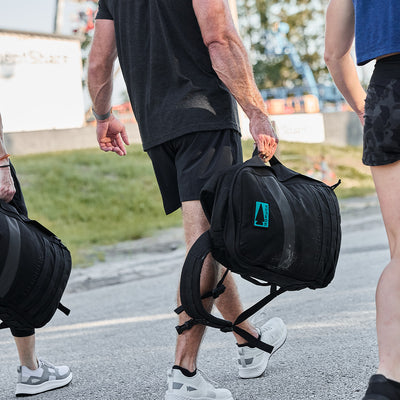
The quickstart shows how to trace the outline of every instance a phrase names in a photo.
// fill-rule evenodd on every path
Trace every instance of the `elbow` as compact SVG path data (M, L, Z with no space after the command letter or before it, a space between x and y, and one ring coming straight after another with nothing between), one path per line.
M205 43L206 47L207 47L210 54L217 52L220 52L222 47L223 48L229 46L228 42L223 40L215 40Z
M100 71L103 69L104 69L105 64L97 57L92 57L94 56L89 55L88 66L88 73L89 75L98 73Z
M203 38L204 43L206 47L207 47L209 51L216 48L223 47L229 45L229 39L227 35L221 34L217 34L219 35L210 35Z
M225 35L227 36L222 36L214 38L211 40L204 42L208 50L210 55L217 55L229 53L233 51L233 48L239 47L242 48L242 44L239 38L232 35Z
M98 76L106 76L112 73L114 63L112 62L108 59L91 58L89 56L88 69L88 75L89 77Z
M332 68L336 68L334 67L341 62L342 57L335 53L336 52L325 51L324 56L324 60L327 67L330 72Z
M329 46L325 47L324 56L324 60L325 62L328 67L340 63L344 60L351 57L350 53L350 49L346 50L342 49L338 49L330 46L328 47Z
M223 29L219 28L218 30L214 30L210 29L206 34L203 34L203 41L205 45L209 50L215 48L225 47L229 47L231 42L236 41L237 34L235 36L236 31L228 26Z
M112 73L114 66L115 59L117 58L117 53L116 49L110 53L111 52L106 52L92 46L92 48L89 54L88 63L88 74L107 74Z
M329 51L330 50L325 50L324 55L324 59L325 63L327 66L331 65L334 59L334 57L333 52Z
M100 70L100 64L93 62L92 63L89 59L88 66L88 77L95 76L97 75Z

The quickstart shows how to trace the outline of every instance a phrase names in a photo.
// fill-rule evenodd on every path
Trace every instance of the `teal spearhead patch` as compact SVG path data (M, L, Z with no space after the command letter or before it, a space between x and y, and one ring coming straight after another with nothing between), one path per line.
M269 224L269 205L268 203L260 202L256 202L255 212L254 219L254 226L258 227L267 228L268 228Z

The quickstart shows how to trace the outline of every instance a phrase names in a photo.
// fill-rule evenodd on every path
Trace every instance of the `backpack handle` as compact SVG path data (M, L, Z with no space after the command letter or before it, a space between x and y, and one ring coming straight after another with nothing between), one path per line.
M275 155L273 155L269 162L271 166L279 164L281 164L281 163ZM252 154L252 158L258 157L257 158L264 164L265 164L261 159L259 156L259 152L257 146L255 146L255 147Z
M275 155L269 160L270 166L279 180L282 181L289 179L295 176L299 175L299 173L288 168L284 164L283 165ZM245 166L256 167L268 167L261 159L258 155L258 150L256 146L251 159L247 160L244 164Z

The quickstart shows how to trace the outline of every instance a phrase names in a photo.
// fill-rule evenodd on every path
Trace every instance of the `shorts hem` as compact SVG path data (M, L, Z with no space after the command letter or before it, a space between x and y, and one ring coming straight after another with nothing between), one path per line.
M176 204L172 206L165 206L164 204L164 210L166 215L172 214L172 213L176 211L180 208L181 208L182 204L180 203L178 204Z
M365 160L363 157L362 161L364 165L369 166L380 166L392 164L398 161L400 161L400 154L399 157L391 159L379 160L380 159L372 160Z
M189 196L188 198L182 199L181 200L179 204L175 204L174 206L164 207L165 214L168 215L174 212L180 208L182 207L182 203L184 202L193 201L199 201L201 200L197 197L199 196Z

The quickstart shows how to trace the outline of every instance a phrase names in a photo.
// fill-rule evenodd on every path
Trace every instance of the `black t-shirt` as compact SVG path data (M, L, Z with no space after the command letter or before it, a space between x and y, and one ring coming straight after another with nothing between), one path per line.
M190 133L209 130L232 129L239 131L239 125L236 102L226 87L218 77L212 67L208 51L203 42L199 26L190 0L100 0L97 19L113 19L119 60L134 112L139 125L143 144L145 150L174 138Z

